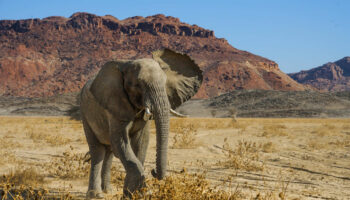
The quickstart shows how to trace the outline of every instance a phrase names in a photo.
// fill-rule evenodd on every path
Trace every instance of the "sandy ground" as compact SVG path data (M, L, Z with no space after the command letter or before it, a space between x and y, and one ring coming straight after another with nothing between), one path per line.
M283 191L285 199L350 199L350 119L247 119L241 118L236 121L229 119L191 118L187 119L172 119L168 154L169 170L170 174L185 170L191 173L205 173L212 186L241 193L244 199L251 199L259 195L264 196L268 199L276 199ZM0 117L1 128L0 133L0 176L28 168L33 168L40 174L44 176L44 181L38 184L56 192L69 192L79 197L83 198L87 189L88 179L88 164L82 162L82 157L88 150L80 123L64 117ZM145 167L148 178L155 164L155 131L153 126ZM114 159L115 169L120 172L124 171L119 161ZM116 184L113 193L121 193L122 184Z

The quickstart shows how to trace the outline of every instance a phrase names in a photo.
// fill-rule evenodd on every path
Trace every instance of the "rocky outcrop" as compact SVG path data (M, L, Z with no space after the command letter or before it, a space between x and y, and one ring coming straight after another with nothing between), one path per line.
M322 66L305 71L303 71L296 73L289 74L289 76L300 83L311 86L322 91L350 91L350 57L345 57L335 62L330 62L323 65Z
M150 57L152 51L165 47L189 54L200 66L204 73L204 83L196 97L201 98L213 97L223 93L237 89L305 90L302 86L280 71L276 63L265 58L234 48L224 39L216 38L213 31L196 26L180 22L177 18L158 15L147 17L133 17L121 20L109 15L99 16L87 13L76 13L68 18L55 16L42 19L12 20L0 20L0 95L33 97L48 96L64 93L78 91L88 79L95 74L106 61L114 59L133 59L143 57Z

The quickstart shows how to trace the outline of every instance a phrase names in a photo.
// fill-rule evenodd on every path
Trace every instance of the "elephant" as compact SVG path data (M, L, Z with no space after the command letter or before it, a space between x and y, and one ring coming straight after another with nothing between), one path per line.
M162 49L152 52L152 58L146 58L131 60L116 60L107 62L93 78L86 82L79 95L81 117L85 134L89 148L91 160L87 198L103 198L104 194L111 191L110 180L110 170L113 157L119 158L126 172L122 195L128 197L145 186L145 178L144 165L149 139L150 118L154 119L156 127L156 167L150 171L154 177L160 180L166 176L169 123L169 112L182 116L174 111L179 106L196 94L201 85L203 77L202 72L198 65L187 55L167 49Z

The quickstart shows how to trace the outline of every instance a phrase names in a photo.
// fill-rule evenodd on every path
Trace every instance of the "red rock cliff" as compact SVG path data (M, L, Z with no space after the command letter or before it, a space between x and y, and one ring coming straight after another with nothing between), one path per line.
M305 90L303 86L299 84L280 71L276 63L267 59L233 47L224 39L215 38L214 32L194 25L190 25L180 22L177 18L158 15L147 17L133 17L121 20L109 15L102 17L87 13L75 13L69 18L53 16L42 19L12 20L0 20L0 95L23 96L37 97L69 92L78 91L89 78L98 71L105 62L112 59L133 59L143 57L150 57L151 52L160 48L165 47L189 54L200 66L204 73L204 82L196 97L201 98L213 97L223 93L237 89Z

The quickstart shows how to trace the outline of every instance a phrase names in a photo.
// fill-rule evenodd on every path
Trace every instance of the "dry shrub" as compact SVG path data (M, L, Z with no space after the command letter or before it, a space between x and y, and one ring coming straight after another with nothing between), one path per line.
M232 120L236 122L237 120L236 121L238 111L235 107L232 107L228 108L228 110L229 114L232 119Z
M264 137L271 137L282 136L286 136L288 135L286 131L286 126L281 124L276 124L278 125L264 125L263 128L263 133L259 136Z
M12 184L7 183L5 184L0 184L0 199L3 200L16 200L35 199L40 199L38 200L47 199L46 195L48 191L48 190L40 188L41 189L35 189L30 186L26 186L22 185L18 187ZM52 199L73 199L71 198L49 198Z
M6 183L0 183L0 199L3 200L25 200L29 199L32 200L42 200L46 199L55 200L68 200L77 199L76 197L72 196L69 192L63 191L56 192L52 193L48 189L42 188L34 188L31 186L23 185L17 186L8 182Z
M73 149L71 146L71 150L68 150L63 153L61 157L52 159L50 163L50 165L46 166L48 171L51 176L58 177L64 179L71 179L78 178L87 177L89 172L90 167L88 162L85 161L85 154L81 153L72 153Z
M215 188L216 187L212 188L209 182L205 177L205 173L197 174L188 174L185 169L179 173L175 173L168 176L163 180L158 180L154 178L146 180L147 189L146 187L140 192L134 194L132 199L171 199L175 200L192 199L214 199L223 200L232 199L232 200L241 198L241 193L236 189L235 191L229 192Z
M196 142L197 128L192 124L184 124L181 126L177 126L174 131L175 133L174 137L173 138L173 143L172 148L194 148L199 144Z
M219 161L218 165L231 168L244 170L249 171L262 171L264 168L264 164L260 162L259 161L259 153L261 146L257 145L255 142L247 141L240 141L238 142L238 146L234 149L230 145L227 140L227 138L224 139L223 152L226 157L224 161Z

